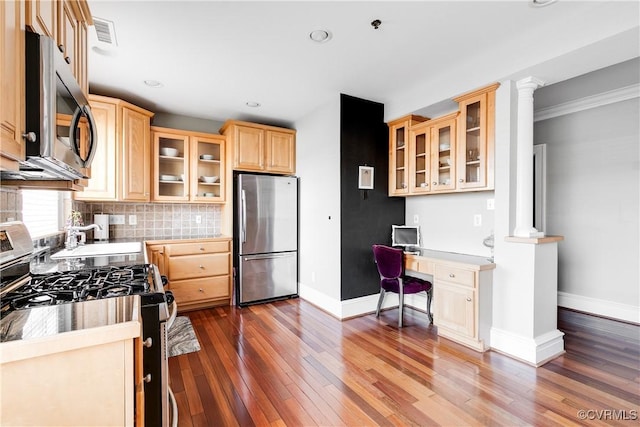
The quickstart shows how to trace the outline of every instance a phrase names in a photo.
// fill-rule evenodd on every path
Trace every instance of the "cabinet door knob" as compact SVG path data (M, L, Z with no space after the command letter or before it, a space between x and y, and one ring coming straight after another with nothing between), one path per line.
M432 184L434 185L438 185L437 182L433 182Z
M204 290L201 288L199 288L199 292L204 293Z
M205 267L203 265L199 265L200 270L201 269L204 269Z
M151 374L146 374L148 375L144 376L143 381L146 383L150 383L151 381Z
M151 337L148 337L147 339L143 341L143 343L144 347L149 348L152 346L153 341Z
M204 251L206 249L204 247L200 247L200 251Z
M467 296L466 301L471 302L472 300L469 296L468 298Z
M31 142L35 142L37 138L35 132L25 132L27 133L23 133L22 136L26 141Z
M464 182L464 179L459 179L459 182L462 183Z
M455 276L455 274L454 273L450 273L449 276L450 278L454 278Z

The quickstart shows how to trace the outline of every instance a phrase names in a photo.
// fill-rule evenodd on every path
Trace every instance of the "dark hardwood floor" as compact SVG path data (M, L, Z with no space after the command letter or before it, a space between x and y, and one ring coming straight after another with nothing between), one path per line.
M375 426L533 425L538 426L598 425L638 425L640 417L640 326L623 323L560 309L558 326L565 334L566 353L537 369L496 352L479 353L437 336L435 327L428 324L425 314L409 309L405 311L405 328L397 329L397 310L384 311L378 320L373 314L340 322L301 298L245 308L222 307L188 313L202 347L201 351L169 358L170 383L179 406L179 426Z

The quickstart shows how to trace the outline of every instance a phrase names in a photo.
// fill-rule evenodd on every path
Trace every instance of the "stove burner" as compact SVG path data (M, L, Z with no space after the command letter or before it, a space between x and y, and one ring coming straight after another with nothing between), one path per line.
M151 293L155 291L150 266L145 264L129 266L115 266L101 268L33 275L28 283L2 297L2 315L14 310L19 309L73 302L85 301L120 296Z

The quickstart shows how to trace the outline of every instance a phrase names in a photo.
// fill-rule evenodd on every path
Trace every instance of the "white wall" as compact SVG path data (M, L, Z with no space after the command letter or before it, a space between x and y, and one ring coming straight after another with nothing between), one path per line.
M461 194L449 194L407 197L406 202L406 224L414 225L414 215L418 215L421 234L421 247L432 249L491 257L491 250L483 245L483 240L494 232L494 210L487 210L487 200L494 198L494 191L485 191ZM474 226L474 217L477 214L481 215L481 226Z
M335 98L295 123L297 131L297 173L300 178L300 245L299 249L300 259L299 279L301 296L335 314L339 313L340 295L340 131L340 97L337 93Z
M549 234L563 235L566 239L559 243L559 305L636 322L640 321L640 222L640 135L638 118L640 114L640 100L637 96L640 71L638 59L538 90L538 104L552 109L555 104L564 104L581 96L592 96L604 91L608 94L617 86L629 87L630 82L636 84L636 98L562 115L536 122L534 132L535 143L547 143L547 229Z

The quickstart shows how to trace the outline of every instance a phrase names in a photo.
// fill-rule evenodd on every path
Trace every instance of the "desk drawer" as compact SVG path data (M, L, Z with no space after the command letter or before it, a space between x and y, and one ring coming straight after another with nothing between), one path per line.
M411 255L406 255L404 262L405 266L405 270L409 270L419 272L424 274L433 275L434 273L434 263Z
M435 265L435 279L472 287L474 287L475 280L473 271L471 271L444 265Z
M179 243L173 243L166 246L166 251L169 256L191 255L212 253L229 252L230 250L230 241L209 241L207 242Z

